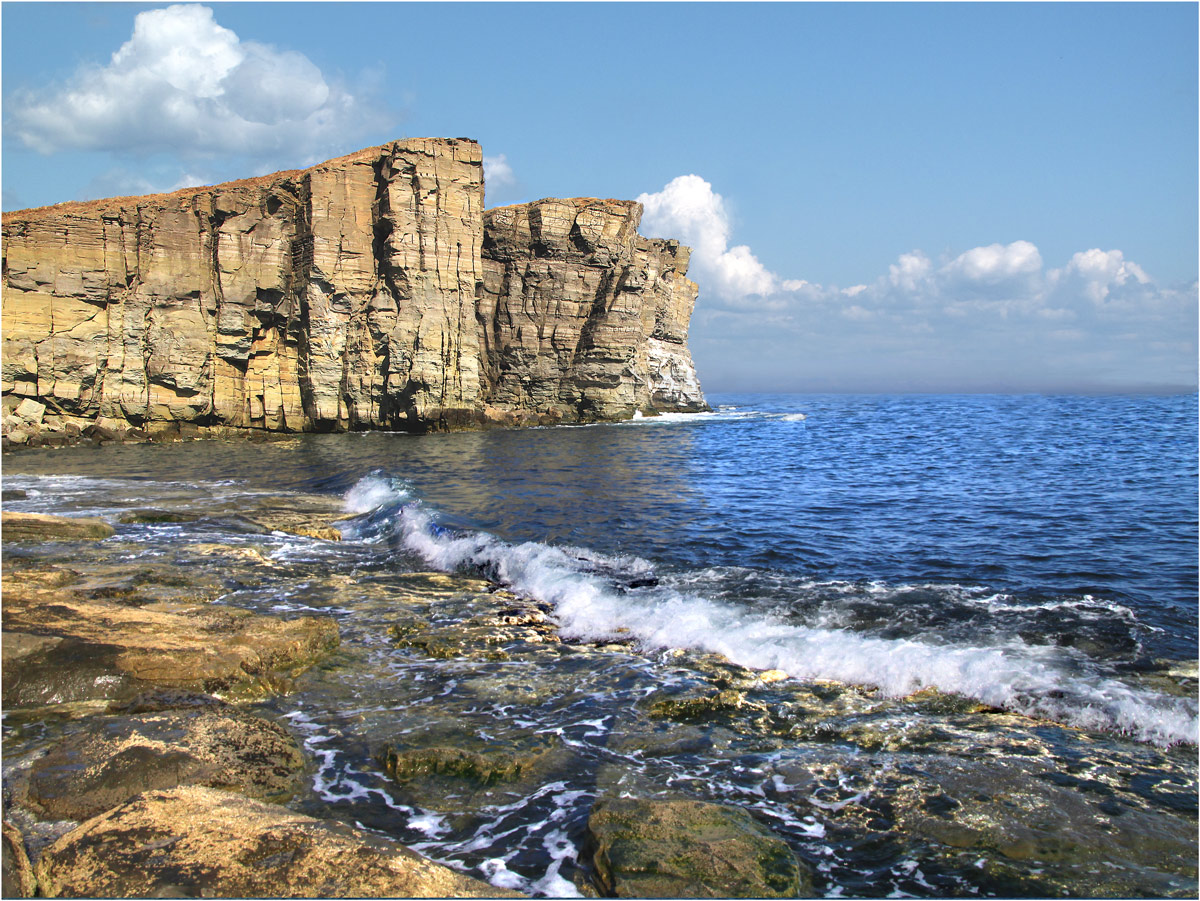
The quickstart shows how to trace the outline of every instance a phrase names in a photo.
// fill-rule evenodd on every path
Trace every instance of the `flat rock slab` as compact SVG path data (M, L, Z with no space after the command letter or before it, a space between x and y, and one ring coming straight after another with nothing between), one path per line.
M605 894L621 897L652 898L678 898L701 897L738 898L797 897L812 893L811 874L803 869L786 843L739 808L691 800L646 800L621 798L598 801L587 822L597 880Z
M40 889L46 896L135 897L514 897L518 896L437 864L404 847L332 821L312 819L283 808L209 788L187 787L166 791L152 791L87 822L58 840L40 858L37 868Z
M129 705L130 715L87 717L87 730L66 738L32 765L25 802L49 818L82 821L114 807L147 790L176 788L181 785L202 785L232 790L264 801L285 802L298 788L305 760L293 737L284 728L210 696L178 693L156 693L134 699Z
M99 518L63 517L44 514L9 512L0 513L0 537L5 541L52 541L75 540L99 540L115 535L115 528Z
M198 691L259 693L277 689L339 643L337 625L331 618L314 617L280 620L233 608L163 603L132 606L107 599L81 598L52 573L5 573L3 581L3 702L6 709L83 700L127 699L156 686Z

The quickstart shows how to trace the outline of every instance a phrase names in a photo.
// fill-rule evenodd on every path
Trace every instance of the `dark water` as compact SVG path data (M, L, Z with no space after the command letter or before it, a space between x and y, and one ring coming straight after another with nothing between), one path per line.
M274 612L328 612L340 617L346 659L303 680L299 694L277 708L319 760L313 803L505 885L546 894L570 894L587 865L581 852L587 809L605 791L693 796L746 806L791 843L816 872L819 894L1194 894L1197 607L1197 397L715 396L708 398L717 412L584 427L422 436L371 434L305 437L262 445L219 442L12 453L4 457L4 486L30 492L5 508L115 517L132 507L166 506L214 515L195 524L120 527L127 556L167 557L200 569L215 565L186 555L196 541L252 548L271 564L230 580L221 601ZM545 606L570 643L548 657L543 648L510 649L508 661L431 660L387 642L384 632L404 591L398 575L423 569L483 576ZM450 729L437 712L481 740L551 733L573 757L550 777L513 793L512 809L475 798L470 813L445 800L396 792L371 761L378 742ZM341 544L242 533L226 514L257 499L295 494L344 496L349 521ZM696 740L685 749L658 750L666 724L647 711L653 698L686 696L728 683L713 660L788 674L789 681L741 686L754 710L680 727ZM978 783L1007 786L1023 811L1004 815L1001 802L954 816L932 802ZM1024 828L1048 841L1078 828L1071 846L1023 859L1013 848ZM442 598L436 622L467 622L473 601ZM1147 830L1172 837L1159 849L1133 839ZM594 645L616 639L626 644L602 653ZM929 688L935 701L905 700Z

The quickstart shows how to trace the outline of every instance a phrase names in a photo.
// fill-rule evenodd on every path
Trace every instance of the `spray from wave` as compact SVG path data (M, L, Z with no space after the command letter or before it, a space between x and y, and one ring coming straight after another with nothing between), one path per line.
M1160 745L1197 741L1197 712L1194 700L1168 697L1090 672L1055 647L1029 645L1017 638L986 646L940 643L935 640L881 638L848 631L789 623L769 614L659 584L648 561L532 542L512 544L480 531L444 529L425 505L401 481L374 474L359 481L345 497L348 512L364 514L346 537L367 541L395 541L405 551L419 555L427 565L443 571L468 570L485 575L523 595L553 604L562 635L588 641L635 637L647 649L682 648L719 654L752 669L779 669L798 679L826 679L875 687L889 696L903 696L927 688L968 696L993 706L1086 729L1117 732Z

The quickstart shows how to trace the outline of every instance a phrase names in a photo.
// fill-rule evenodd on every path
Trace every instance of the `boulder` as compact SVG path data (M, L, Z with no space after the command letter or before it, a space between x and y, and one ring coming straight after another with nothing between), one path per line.
M811 874L801 865L787 844L739 808L691 800L652 800L615 798L598 800L587 823L596 881L604 894L617 897L660 898L712 897L725 898L796 897L812 893Z
M514 893L499 889L431 861L402 846L333 821L313 819L283 808L212 788L191 786L165 791L151 791L86 822L51 845L39 859L36 873L46 896L135 897L517 897Z

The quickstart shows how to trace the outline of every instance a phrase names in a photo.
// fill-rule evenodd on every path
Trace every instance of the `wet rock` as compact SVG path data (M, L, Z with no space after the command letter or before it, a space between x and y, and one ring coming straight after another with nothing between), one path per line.
M0 501L24 500L28 497L27 491L20 489L4 489L0 491Z
M1153 810L1137 808L1119 786L1065 774L1043 759L988 759L952 761L932 760L908 771L890 797L900 831L935 843L949 856L959 853L1002 860L1025 867L1035 866L1056 895L1127 896L1146 894L1146 886L1158 886L1153 893L1175 894L1181 886L1194 886L1197 873L1195 824Z
M112 526L100 519L79 517L71 518L42 514L10 512L0 513L0 536L5 541L52 541L75 540L98 540L110 537L116 532Z
M597 881L603 893L620 897L795 897L811 893L811 875L802 867L786 844L741 809L692 800L644 800L623 798L602 800L596 803L588 822L589 840Z
M23 838L19 829L14 825L6 820L3 824L2 838L0 838L0 848L2 852L2 894L3 898L34 897L36 889L35 875L26 851Z
M536 757L520 756L496 750L482 753L451 747L439 747L399 750L389 746L380 753L379 761L394 780L402 784L427 775L446 776L468 780L484 786L517 779L534 769Z
M445 814L452 827L468 834L488 820L487 808L510 803L513 798L529 794L550 783L570 780L584 764L576 753L560 745L555 736L533 735L517 727L502 735L485 734L473 728L471 719L428 722L418 737L407 737L382 746L375 759L394 782L394 795L403 803Z
M767 714L767 710L763 705L747 701L743 693L727 689L714 694L697 697L663 698L651 701L648 712L652 717L673 719L687 722L702 721L726 717L732 713L739 713L749 710Z
M262 499L254 507L239 506L231 511L267 532L279 532L333 541L342 541L342 535L335 522L345 517L344 503L340 497L297 494L289 496L283 504L277 499Z
M124 524L154 524L194 522L202 518L197 514L155 509L139 509L121 515L118 521Z
M535 645L559 642L557 627L537 605L497 594L484 594L475 598L471 606L488 608L484 612L442 625L434 626L428 618L408 612L388 627L388 633L397 647L414 648L436 659L469 658L500 662L511 658L505 647L520 643ZM422 598L404 598L420 605Z
M32 764L27 801L44 815L58 819L83 820L121 804L143 791L189 785L202 785L236 791L258 799L280 802L288 799L297 789L305 760L294 739L279 726L206 695L170 692L145 694L122 706L136 712L127 715L89 718L86 731L68 737Z
M81 825L46 850L36 866L40 885L48 896L271 897L493 897L514 895L439 865L403 847L332 821L312 819L283 808L211 788L186 787L165 791L150 791Z
M37 706L78 700L127 698L154 686L204 691L235 691L246 694L276 691L339 643L335 621L317 616L284 621L233 608L164 603L134 606L105 599L81 599L69 586L53 585L48 573L39 578L28 572L4 572L4 631L28 636L16 639L17 651L3 660L3 700L5 707Z

